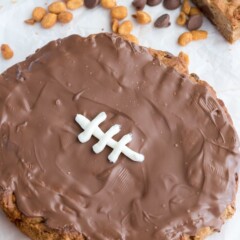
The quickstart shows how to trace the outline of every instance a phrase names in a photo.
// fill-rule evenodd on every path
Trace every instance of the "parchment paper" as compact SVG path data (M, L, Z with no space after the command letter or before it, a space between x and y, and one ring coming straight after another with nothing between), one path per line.
M240 41L232 45L226 42L213 26L205 18L203 28L209 32L209 38L204 41L192 43L186 47L182 48L176 44L177 38L185 29L176 25L175 20L180 10L168 11L161 6L156 7L146 7L145 9L155 19L162 14L167 12L171 15L172 25L166 29L155 29L152 24L145 26L135 25L133 34L139 38L141 44L145 46L168 51L177 55L179 51L183 51L189 54L191 62L190 65L190 71L198 74L203 79L210 83L215 89L218 95L225 103L232 117L239 135L240 133ZM110 31L109 26L109 12L99 7L92 10L88 10L84 8L74 11L74 20L69 24L64 26L59 24L52 29L48 30L44 30L37 24L33 26L28 26L22 22L31 16L32 9L36 6L43 6L52 1L36 0L17 0L13 1L7 0L0 0L0 43L8 43L14 49L15 55L11 60L5 61L0 56L0 73L15 63L23 60L29 55L33 53L37 48L41 47L51 40L64 37L74 33L86 36L92 33ZM237 212L233 218L225 224L220 234L215 234L208 239L211 240L240 240L240 194L238 194L237 203ZM19 232L6 218L0 210L0 240L23 240L28 239ZM119 1L118 3L130 6L132 0ZM130 8L130 13L134 12L134 8ZM131 18L131 13L128 17Z

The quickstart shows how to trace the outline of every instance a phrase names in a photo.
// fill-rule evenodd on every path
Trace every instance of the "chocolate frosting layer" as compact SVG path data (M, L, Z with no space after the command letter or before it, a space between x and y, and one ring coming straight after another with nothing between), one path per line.
M70 226L82 233L89 239L107 239L142 240L150 239L175 240L185 234L192 236L201 228L209 226L218 231L223 223L221 217L227 206L235 200L239 156L237 135L227 114L214 95L205 85L191 81L188 77L165 65L150 53L148 49L131 44L114 35L101 34L87 38L82 38L76 35L50 43L23 62L12 67L0 76L0 189L16 194L18 208L27 216L42 216L47 226L56 229L63 229ZM134 139L128 146L135 151L145 155L144 163L135 163L122 154L116 164L109 163L107 157L112 150L107 147L101 154L95 154L91 147L98 141L94 138L83 144L77 141L77 135L83 131L74 120L76 114L80 113L92 120L101 111L107 112L108 119L99 126L106 132L114 123L122 126L121 132L113 138L118 141L122 136L131 132Z

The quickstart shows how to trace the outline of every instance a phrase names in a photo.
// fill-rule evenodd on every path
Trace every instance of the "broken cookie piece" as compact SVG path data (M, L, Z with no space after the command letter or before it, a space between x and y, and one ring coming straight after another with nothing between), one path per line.
M193 0L193 1L202 11L217 28L221 33L231 44L240 38L240 1L212 0L213 1L203 0Z

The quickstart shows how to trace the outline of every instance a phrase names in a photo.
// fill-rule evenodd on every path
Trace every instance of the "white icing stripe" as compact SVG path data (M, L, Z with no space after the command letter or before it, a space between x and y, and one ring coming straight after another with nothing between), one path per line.
M112 139L113 136L119 133L121 128L120 129L120 125L115 125L111 127L105 134L101 139L98 140L100 141L93 146L93 150L95 153L99 153L102 152L107 145L109 140Z
M117 142L113 150L109 156L108 155L108 159L111 160L109 161L115 163L117 160L122 151L123 147L127 144L132 141L132 135L130 134L126 134L128 135L125 135L121 138L119 142Z
M121 153L122 153L130 159L137 162L144 162L144 155L138 153L132 150L126 146L132 139L132 134L128 134L123 136L119 142L115 141L112 137L120 132L120 125L114 125L105 133L97 126L105 120L107 116L105 112L99 114L91 121L81 114L77 114L75 120L84 130L81 134L79 134L78 138L81 143L85 143L90 139L92 135L100 141L93 146L93 151L96 153L100 153L107 146L111 147L113 150L108 158L110 162L115 163Z
M81 133L78 137L80 141L80 142L84 143L88 141L89 141L93 134L96 128L98 128L98 125L102 123L107 117L106 113L102 112L101 113L97 115L97 117L90 122L90 120L88 124L84 129L85 131Z

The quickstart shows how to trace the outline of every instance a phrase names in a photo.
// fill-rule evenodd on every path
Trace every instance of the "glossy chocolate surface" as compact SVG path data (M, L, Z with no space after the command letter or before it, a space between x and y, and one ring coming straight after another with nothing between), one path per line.
M236 190L236 176L239 159L237 135L225 111L206 86L198 84L164 64L150 54L148 49L131 44L114 35L100 34L86 39L75 35L62 40L51 42L25 61L14 66L0 76L0 185L5 191L14 192L19 209L27 216L40 216L46 219L45 224L56 229L71 226L85 235L89 239L108 239L143 240L150 239L175 240L184 234L195 235L198 229L208 226L219 230L223 222L220 217L228 205L234 201ZM122 154L116 164L110 164L107 158L112 149L106 148L101 154L95 154L91 147L98 141L94 138L83 144L76 139L82 130L74 120L76 114L80 113L91 119L103 111L107 112L108 118L100 127L105 131L115 124L119 124L123 127L115 140L131 131L134 140L128 146L135 151L144 154L146 160L142 163L134 163Z

